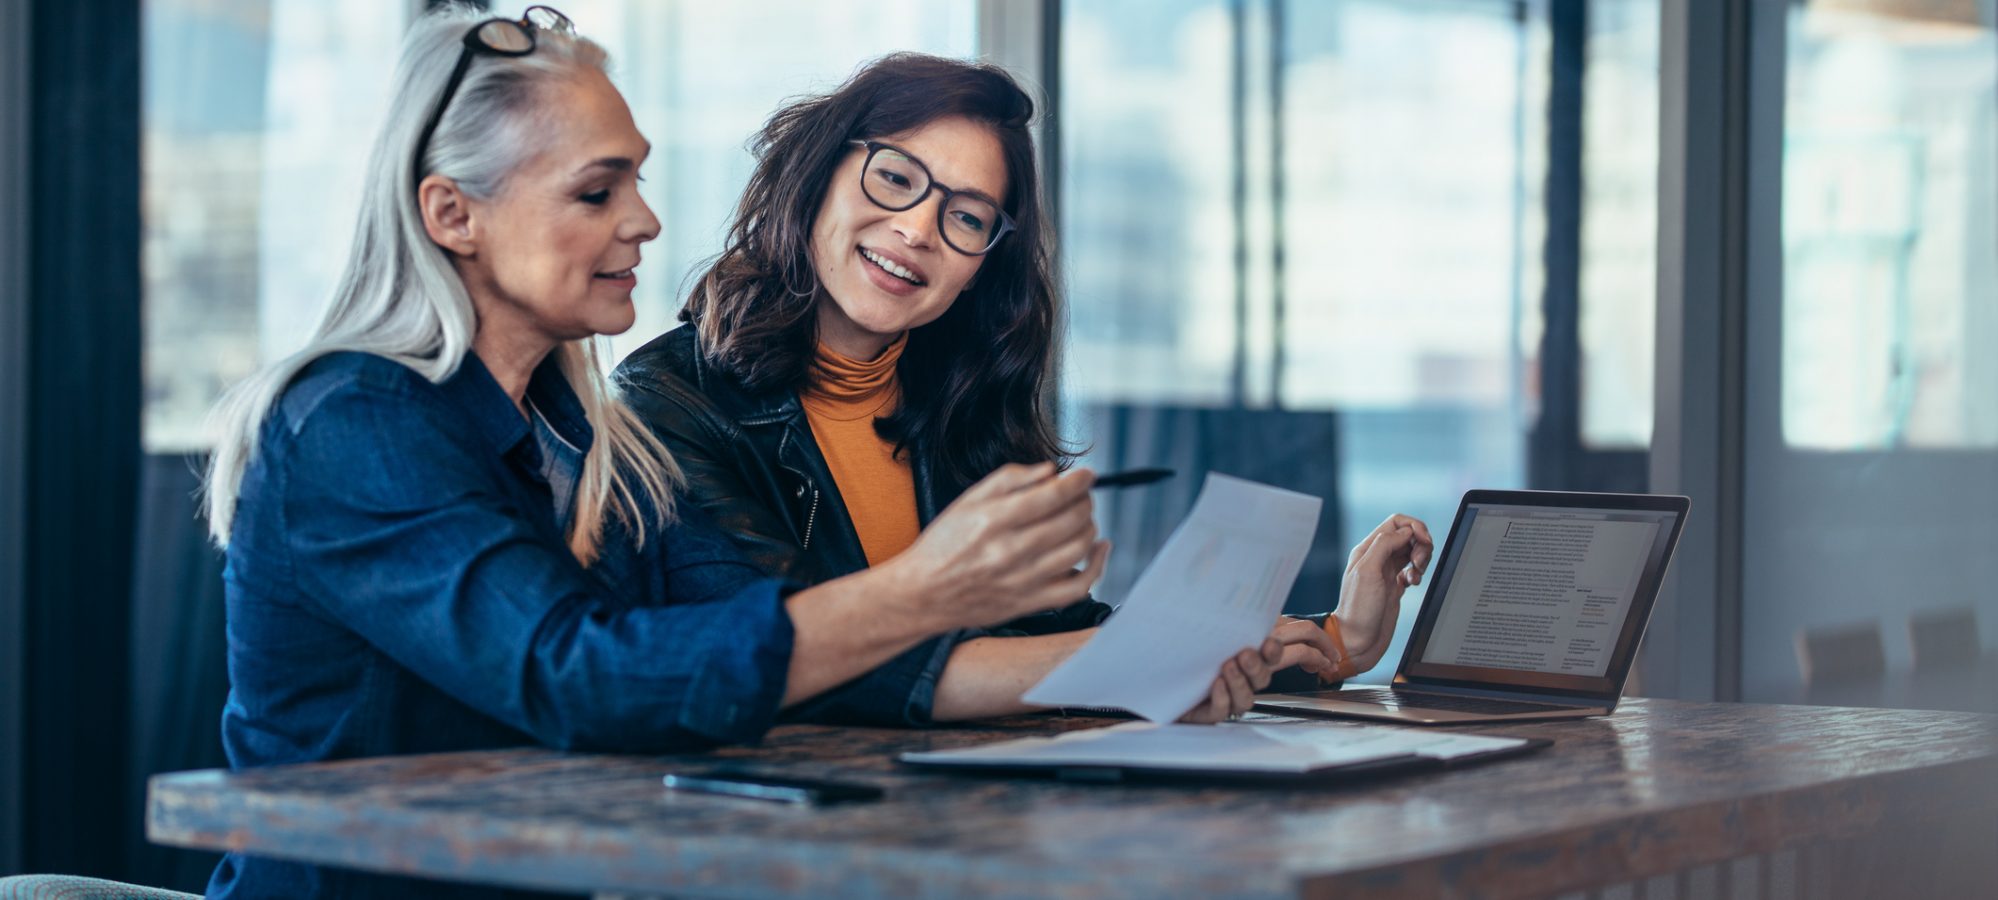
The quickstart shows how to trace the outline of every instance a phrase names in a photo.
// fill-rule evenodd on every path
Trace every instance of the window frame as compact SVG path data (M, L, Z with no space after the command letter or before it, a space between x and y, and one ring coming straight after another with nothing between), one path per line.
M26 483L27 416L28 240L27 198L30 148L26 140L0 139L0 486L0 584L0 795L19 799L25 790L23 759L25 732L25 547L27 524L23 499ZM12 27L0 31L0 135L28 135L30 39L34 26L34 5L24 0L5 4ZM0 872L18 872L24 868L22 844L25 836L22 803L0 802Z

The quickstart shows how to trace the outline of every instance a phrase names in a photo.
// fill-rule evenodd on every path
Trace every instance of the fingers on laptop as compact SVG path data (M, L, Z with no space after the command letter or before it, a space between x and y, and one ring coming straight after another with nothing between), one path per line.
M1433 558L1434 550L1434 541L1426 524L1417 518L1398 514L1392 518L1403 521L1413 534L1413 545L1410 556L1408 585L1419 584Z
M1395 527L1392 522L1384 524L1367 538L1359 560L1368 568L1391 576L1400 586L1405 586L1415 542L1414 532L1406 527Z
M1366 558L1378 547L1393 554L1380 562L1395 573L1395 580L1402 588L1419 584L1434 554L1433 540L1425 523L1418 519L1404 514L1395 514L1390 516L1353 549L1348 562L1349 568Z

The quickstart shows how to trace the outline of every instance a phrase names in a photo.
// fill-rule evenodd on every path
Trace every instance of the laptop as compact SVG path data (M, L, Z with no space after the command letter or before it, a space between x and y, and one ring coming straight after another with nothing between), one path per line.
M1388 686L1257 696L1256 711L1285 715L1368 718L1424 725L1606 716L1616 707L1691 503L1683 496L1557 492L1473 490L1462 499L1392 684Z

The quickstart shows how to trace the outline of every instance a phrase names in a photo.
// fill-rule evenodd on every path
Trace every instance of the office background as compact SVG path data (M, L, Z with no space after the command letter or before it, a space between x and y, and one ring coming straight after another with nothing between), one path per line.
M1060 402L1065 432L1096 466L1173 465L1180 479L1106 503L1102 523L1121 548L1101 592L1114 603L1212 469L1324 495L1326 515L1292 609L1329 605L1348 542L1396 510L1445 525L1470 486L1687 492L1695 512L1643 651L1636 693L1677 698L1794 702L1806 679L1797 645L1820 632L1872 634L1888 674L1915 665L1911 623L1949 621L1981 656L1998 638L1998 13L1993 0L1301 0L568 0L562 9L612 51L619 84L655 148L644 187L665 228L646 254L637 328L612 342L615 358L672 324L691 268L713 251L750 163L744 141L785 97L832 86L864 60L900 48L999 60L1048 99L1041 142L1058 221L1069 314ZM206 408L230 382L301 342L345 252L359 170L412 0L0 0L0 348L0 873L61 870L195 890L210 860L144 844L138 814L146 774L218 765L223 673L219 561L193 512Z

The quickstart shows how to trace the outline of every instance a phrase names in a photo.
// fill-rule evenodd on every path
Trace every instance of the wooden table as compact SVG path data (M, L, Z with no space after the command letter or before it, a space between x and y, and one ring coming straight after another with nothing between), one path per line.
M901 750L959 747L1018 735L1105 724L1105 720L1026 716L971 728L921 731L780 727L758 748L664 758L575 755L532 749L349 761L242 772L184 772L152 779L147 830L153 841L449 879L579 891L700 896L1198 896L1529 897L1628 885L1636 896L1998 896L1998 718L1973 714L1631 700L1612 718L1470 730L1554 738L1556 745L1533 756L1454 771L1330 786L1095 785L935 774L899 767L890 757ZM661 773L710 765L717 757L750 758L771 769L871 782L890 790L884 802L816 810L663 791Z

